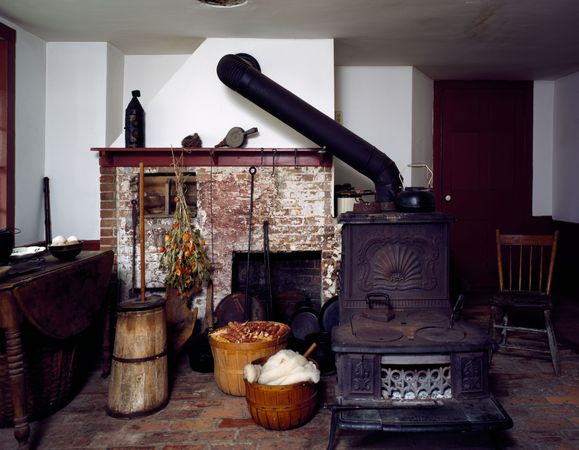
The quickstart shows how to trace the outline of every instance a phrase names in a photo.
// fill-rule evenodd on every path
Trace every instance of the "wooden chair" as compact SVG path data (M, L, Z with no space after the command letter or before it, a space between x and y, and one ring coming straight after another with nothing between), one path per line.
M558 230L552 235L524 235L502 234L496 229L496 238L499 290L490 300L491 310L489 330L494 341L499 330L500 332L499 348L545 353L550 354L555 374L560 375L560 368L557 342L551 319L552 300L551 291L554 266L558 240ZM547 335L548 349L522 343L508 342L509 333L522 337L531 334ZM534 312L542 312L541 325L529 326L525 323L518 325L511 323L516 316L530 315ZM502 315L502 320L497 320Z

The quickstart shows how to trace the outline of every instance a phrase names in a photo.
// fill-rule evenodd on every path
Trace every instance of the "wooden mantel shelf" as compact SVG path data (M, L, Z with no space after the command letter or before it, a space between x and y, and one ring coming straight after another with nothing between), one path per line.
M331 155L320 148L230 148L221 147L217 148L91 148L91 151L99 151L100 167L137 167L141 162L148 167L172 167L172 152L179 156L183 151L183 166L245 166L294 167L315 166L329 167L332 163Z

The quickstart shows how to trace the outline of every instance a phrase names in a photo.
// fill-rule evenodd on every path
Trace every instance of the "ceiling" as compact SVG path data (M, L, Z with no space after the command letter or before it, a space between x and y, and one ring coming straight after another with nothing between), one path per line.
M205 37L252 38L333 38L335 42L335 66L414 66L433 79L556 79L579 70L579 1L575 0L248 0L246 5L233 8L216 8L201 4L194 0L0 0L0 16L47 41L107 41L126 54L191 54Z

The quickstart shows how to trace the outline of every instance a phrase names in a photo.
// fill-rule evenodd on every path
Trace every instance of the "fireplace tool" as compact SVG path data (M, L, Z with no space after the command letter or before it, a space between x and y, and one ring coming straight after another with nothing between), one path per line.
M270 251L269 244L269 223L267 220L263 222L264 258L264 267L265 277L267 292L267 301L265 311L266 320L271 320L272 316L273 304L273 299L271 281Z
M50 194L49 183L49 178L44 176L43 180L44 202L45 224L45 236L46 246L50 245L52 241L51 220Z
M249 296L250 270L250 255L251 249L252 227L254 191L254 180L256 172L256 168L252 165L249 169L250 179L250 201L248 221L248 237L247 260L246 275L245 298L245 304L244 317L246 321L251 320L251 300Z
M132 284L129 293L130 298L134 297L136 292L136 257L136 230L138 219L138 211L137 202L136 198L131 200L132 210Z

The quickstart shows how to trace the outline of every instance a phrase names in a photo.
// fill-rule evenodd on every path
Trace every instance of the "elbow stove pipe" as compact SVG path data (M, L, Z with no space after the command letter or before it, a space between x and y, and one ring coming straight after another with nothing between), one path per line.
M372 180L375 185L377 202L393 202L396 194L400 189L399 171L395 163L385 154L352 132L261 73L257 62L248 55L233 55L229 54L222 57L217 66L218 77L227 86L285 123Z

